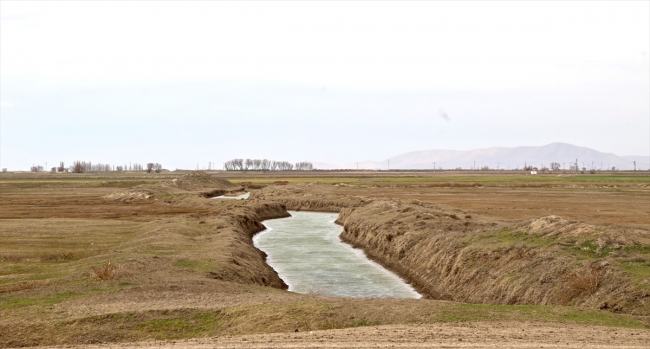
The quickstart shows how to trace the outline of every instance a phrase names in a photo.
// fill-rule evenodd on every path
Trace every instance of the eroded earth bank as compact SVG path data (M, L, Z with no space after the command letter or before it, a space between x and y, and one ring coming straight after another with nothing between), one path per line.
M513 224L455 209L417 200L386 199L365 197L339 198L310 190L310 184L286 188L270 187L257 192L254 198L286 204L287 208L293 210L340 211L338 223L343 226L342 240L365 251L368 256L401 276L429 298L472 303L497 304L575 305L643 316L650 316L650 277L627 267L635 263L644 263L650 248L650 232L640 229L608 226L604 227L568 220L558 216L541 217Z
M460 321L471 321L479 326L529 329L573 324L579 333L606 332L612 326L628 328L624 338L601 345L636 347L648 336L650 308L650 232L636 227L573 221L553 215L520 220L504 219L430 201L341 192L335 185L311 183L295 184L239 185L202 173L193 173L152 183L97 182L87 183L23 185L4 184L0 193L1 272L0 287L0 347L105 343L214 337L202 342L178 342L183 347L218 346L221 336L263 333L296 333L297 340L306 340L309 331L330 330L332 336L343 328L372 332L385 325L409 326L435 342L435 337L424 334ZM251 236L264 229L263 220L288 216L287 210L340 212L341 238L406 280L428 299L419 300L334 298L290 293L275 271L265 263L265 254L254 247ZM244 192L251 191L249 200L213 200L212 196ZM570 346L578 346L580 335L561 337ZM280 340L280 336L250 337L251 341ZM516 337L498 343L516 343ZM330 335L325 331L318 341Z

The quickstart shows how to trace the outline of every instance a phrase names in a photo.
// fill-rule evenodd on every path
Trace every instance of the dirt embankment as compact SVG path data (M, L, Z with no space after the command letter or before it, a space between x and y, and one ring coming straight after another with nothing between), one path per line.
M210 276L220 280L263 285L286 289L287 285L280 279L277 273L266 262L266 254L253 246L252 239L253 235L265 229L262 220L286 217L290 216L283 203L266 203L258 201L227 202L204 199L217 195L241 192L243 188L223 179L217 178L202 172L193 172L173 180L154 184L142 185L125 190L116 191L105 196L106 199L127 203L142 201L175 207L190 207L198 212L184 218L195 221L212 228L192 238L194 242L201 238L205 239L200 248L207 251L212 247L218 254L223 250L228 251L227 255L220 254L217 258L217 267L209 269ZM178 233L182 234L188 227L182 225L168 227L164 233L169 235L169 241L177 239ZM198 257L189 256L185 259L194 260Z
M362 249L373 259L398 273L428 297L475 303L508 304L579 305L640 315L650 315L650 286L647 279L639 278L625 269L616 253L633 257L634 251L646 249L650 240L650 233L641 230L627 231L603 230L591 225L572 222L553 216L535 219L510 228L461 213L445 212L416 201L408 203L397 200L377 201L363 207L342 209L338 223L345 227L341 239Z
M361 196L333 195L324 194L313 190L317 185L310 183L305 184L291 185L290 186L280 185L270 186L260 190L251 192L250 200L259 200L271 202L279 202L285 205L288 210L305 211L330 212L339 212L344 208L363 206L371 201L369 198Z
M337 222L345 228L340 237L352 245L364 250L369 257L397 273L429 298L475 303L504 304L576 305L646 316L650 315L650 282L646 276L628 268L633 263L649 263L645 260L650 244L650 233L642 230L609 227L605 229L552 216L538 218L514 225L421 201L337 195L315 184L308 183L297 185L278 185L252 191L250 199L218 213L233 231L233 253L227 267L213 273L214 278L286 288L285 284L265 262L266 255L252 246L252 235L264 229L261 220L288 216L287 210L299 210L341 212ZM204 174L191 174L179 179L180 184L159 183L153 199L167 197L166 201L179 205L201 206L210 205L196 195L186 196L177 193L197 193L236 187Z
M212 176L204 172L191 172L177 179L154 184L145 184L124 190L114 191L104 197L111 200L117 200L126 203L141 200L161 200L169 202L176 196L185 195L191 195L205 197L207 198L226 194L243 192L244 188L223 179Z
M226 249L230 254L226 263L216 270L210 272L211 277L226 281L256 284L284 289L289 288L275 271L266 262L267 254L253 246L252 237L257 233L265 229L262 221L268 219L281 218L290 216L283 204L269 204L260 203L239 206L229 214L224 215L223 219L227 225L225 231L229 236L229 241Z
M401 276L428 298L475 303L502 304L576 305L646 316L650 315L650 280L644 272L629 268L636 266L645 271L650 261L646 260L650 247L650 231L618 227L602 227L568 220L555 216L542 217L515 224L502 222L463 211L416 200L389 199L336 195L314 189L312 184L271 187L253 193L252 198L284 203L291 210L303 210L341 212L337 223L344 227L341 237L345 242L364 250L369 257Z

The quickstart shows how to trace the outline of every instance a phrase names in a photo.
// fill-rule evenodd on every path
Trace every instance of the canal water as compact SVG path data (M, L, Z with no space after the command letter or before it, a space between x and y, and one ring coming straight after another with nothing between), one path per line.
M289 287L289 291L306 294L311 292L327 296L358 297L368 298L377 297L406 298L417 298L421 297L413 288L397 276L366 257L363 251L353 248L340 240L339 235L343 228L335 224L338 214L313 212L298 212L290 211L291 217L263 221L267 229L252 238L255 246L267 254L267 263L277 271L279 275Z
M248 199L250 195L250 192L246 192L246 193L235 196L226 196L224 195L213 197L213 199L226 199L243 200Z

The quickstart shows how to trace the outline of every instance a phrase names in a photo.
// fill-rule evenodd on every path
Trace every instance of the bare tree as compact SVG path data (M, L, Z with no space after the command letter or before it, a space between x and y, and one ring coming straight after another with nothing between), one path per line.
M261 159L246 159L245 161L242 159L234 159L224 162L223 167L226 171L241 170L245 171L250 170L260 170L283 171L296 169L297 170L313 170L313 164L309 162L299 162L294 165L286 161L271 161L267 159L259 160Z
M80 161L75 161L71 167L71 172L76 173L84 173L86 170L85 163L84 163Z
M557 162L551 162L550 164L550 168L554 171L556 171L560 169L560 164Z
M147 173L151 173L153 169L155 164L153 163L148 163L147 166L147 170L146 168Z
M298 170L309 171L313 170L313 164L309 162L300 162L295 164L295 169Z
M160 173L162 170L162 165L159 163L155 163L153 168L156 173Z
M270 161L266 159L262 159L264 160L261 160L261 169L265 171L270 169Z
M233 159L224 163L224 169L228 171L241 170L243 170L243 159Z
M65 166L63 161L61 161L58 168L57 169L58 172L63 172L67 170Z

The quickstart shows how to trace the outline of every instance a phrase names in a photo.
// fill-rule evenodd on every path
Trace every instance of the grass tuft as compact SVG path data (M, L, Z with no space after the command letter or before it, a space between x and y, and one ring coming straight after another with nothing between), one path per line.
M566 287L563 293L559 295L561 305L562 304L566 304L576 297L589 296L595 293L602 283L605 277L605 270L599 266L591 266L583 269L583 270L574 272L564 276L565 283Z
M104 265L91 267L89 275L91 279L100 280L110 280L119 278L119 277L127 275L127 273L124 269L124 266L120 264L113 264L110 260Z
M70 252L62 252L60 253L51 253L42 255L41 258L42 261L55 261L68 260L72 260L74 257L74 253Z
M19 262L29 258L25 255L0 255L0 261L13 262Z

